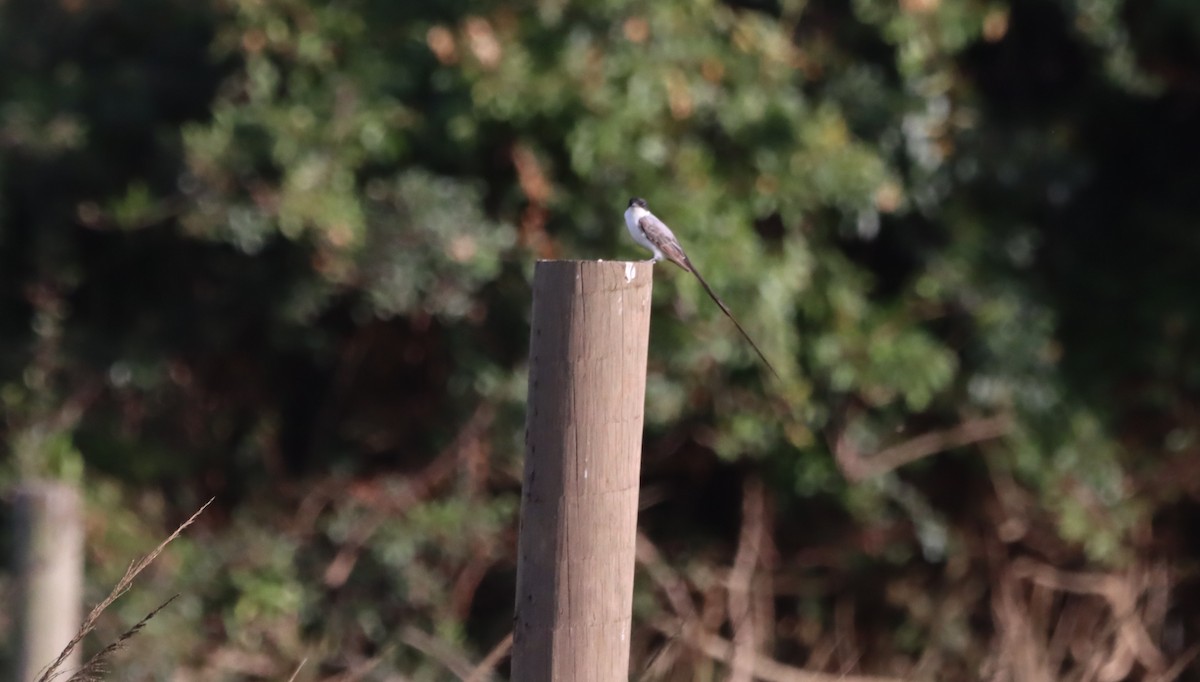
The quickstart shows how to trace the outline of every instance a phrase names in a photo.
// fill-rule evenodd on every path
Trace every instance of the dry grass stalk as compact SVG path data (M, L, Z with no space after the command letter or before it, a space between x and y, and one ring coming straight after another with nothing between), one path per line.
M173 541L202 514L213 501L214 497L207 502L151 552L139 560L132 563L121 579L105 599L95 606L84 620L78 632L53 662L37 677L37 682L50 682L64 673L58 670L82 640L95 629L100 616L108 607L129 590L134 579L161 554L167 545ZM131 629L127 634L131 636L165 605L172 600L167 601ZM128 638L123 634L117 644ZM86 666L75 674L82 673Z
M92 657L76 672L69 678L68 682L96 682L102 678L103 673L107 672L106 663L109 656L124 647L128 641L142 629L156 615L180 595L176 594L171 597L149 613L133 626L121 634L118 639L111 643Z

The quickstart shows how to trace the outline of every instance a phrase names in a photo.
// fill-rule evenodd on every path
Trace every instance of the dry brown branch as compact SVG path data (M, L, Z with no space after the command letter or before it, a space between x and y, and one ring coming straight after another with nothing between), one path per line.
M1124 639L1118 638L1115 642L1109 656L1099 667L1096 672L1096 679L1100 682L1118 682L1127 678L1136 661L1136 655Z
M837 638L834 636L819 636L815 642L811 645L809 654L805 662L806 667L812 669L826 669L834 658L837 650Z
M668 565L653 542L639 530L637 536L635 554L638 564L642 566L650 578L666 596L671 607L678 619L677 630L685 630L703 627L692 598L690 589L684 579ZM683 649L676 645L675 634L671 636L647 665L640 679L645 680L660 679L666 675L668 670L677 662Z
M851 441L846 428L841 428L833 437L833 448L837 464L847 478L853 482L882 474L931 455L983 441L998 438L1010 432L1013 426L1011 417L1004 415L990 417L970 419L956 426L919 435L903 442L883 449L871 456L864 456Z
M456 440L459 461L457 466L462 482L463 491L470 500L480 496L485 490L491 474L491 458L492 452L491 443L487 436L487 431L494 422L495 411L491 404L484 403L477 409L464 429L464 435Z
M74 429L87 411L99 398L103 391L104 383L94 379L89 379L81 387L74 391L50 417L47 430L58 432L64 432Z
M1146 592L1145 605L1143 611L1143 619L1148 630L1160 638L1166 625L1167 614L1170 608L1170 600L1172 584L1171 570L1165 562L1149 568L1146 577Z
M288 682L294 682L298 676L301 670L307 662L307 656L299 663L288 680Z
M323 584L327 587L335 589L345 584L367 542L379 528L387 518L388 514L381 512L376 513L353 528L348 538L339 548L337 553L327 566L323 576Z
M699 614L699 629L703 632L715 632L726 620L728 611L725 585L725 581L714 575L702 576L698 581L703 589L702 596L702 604Z
M1147 682L1174 682L1195 659L1200 653L1200 643L1188 649L1185 653L1180 656L1171 667L1162 673L1156 676L1149 676Z
M338 500L345 487L345 481L334 477L323 478L325 479L305 481L303 495L295 506L295 511L288 526L288 532L296 536L306 536L314 533L320 516L329 505Z
M132 563L123 576L105 599L95 606L84 620L80 629L55 660L37 677L37 682L48 682L60 674L58 669L85 637L94 630L101 614L114 602L129 590L134 579L161 554L167 545L173 541L202 514L215 498L212 498L183 523L167 538L151 552L139 560Z
M651 580L663 591L676 615L685 622L697 622L698 616L687 584L663 559L657 548L649 538L639 531L637 535L636 561L643 566Z
M1161 632L1164 603L1169 603L1170 577L1162 568L1139 566L1121 573L1070 572L1023 557L1005 565L1000 571L993 594L993 613L997 628L997 641L991 663L996 669L993 679L1044 681L1116 682L1136 676L1139 665L1144 672L1142 679L1157 682L1175 680L1190 664L1199 650L1188 652L1168 666L1166 656L1154 642L1150 632Z
M1070 650L1071 640L1076 637L1078 633L1094 627L1096 625L1088 622L1088 617L1096 613L1096 609L1086 609L1083 605L1075 604L1065 604L1060 611L1050 638L1045 647L1046 652L1047 670L1061 670Z
M769 682L901 682L900 678L844 674L839 675L810 671L784 664L762 655L756 654L752 659L739 663L743 671L748 669L753 679ZM734 665L733 646L732 641L710 633L694 632L687 635L683 642L709 657L731 667ZM675 635L669 623L653 623L652 627L669 636Z
M746 479L744 485L742 519L738 548L727 585L729 618L733 634L734 647L731 682L750 682L754 667L750 663L756 656L755 624L751 607L751 589L755 570L758 564L762 538L764 495L761 481L752 476Z
M851 669L861 660L862 654L858 646L855 623L856 604L852 596L846 596L837 598L834 605L833 618L836 650L839 654L843 670Z
M466 680L473 674L475 667L457 650L442 640L415 627L410 626L403 628L399 640L435 660L461 680Z
M377 652L375 656L355 663L348 670L323 678L322 682L357 682L369 674L385 660L389 658L399 646L396 644L390 643Z
M988 671L987 679L1000 680L1021 680L1025 682L1054 682L1055 678L1048 665L1038 637L1031 626L1019 595L1019 583L1008 575L1001 575L993 593L992 610L997 632L997 639L989 666L994 666L998 669ZM1001 669L1008 674L1001 674Z
M490 540L477 543L477 553L461 570L455 580L451 591L449 611L454 617L463 622L467 621L477 590L489 571L496 564Z
M549 213L545 205L553 193L553 186L546 176L541 162L530 148L523 144L515 144L510 151L513 166L517 174L518 183L529 202L522 214L519 224L519 233L522 244L529 245L541 258L549 257L555 250L554 241L550 239L545 229Z
M510 631L505 637L501 639L475 668L471 671L470 675L466 678L466 682L485 682L491 679L494 668L506 657L510 654L513 642L513 635Z
M650 658L643 672L638 679L644 682L654 680L664 679L679 660L681 650L684 648L675 637L665 640L661 647L651 654Z
M1139 597L1132 585L1139 581L1134 575L1123 576L1097 573L1068 572L1027 559L1019 559L1013 562L1012 569L1014 576L1027 579L1035 583L1061 591L1100 596L1107 601L1117 622L1117 632L1119 636L1119 649L1129 652L1151 672L1160 672L1167 668L1166 658L1155 644L1136 613L1136 608ZM1102 678L1105 673L1114 675L1123 668L1122 656L1115 653L1102 670Z
M222 645L207 653L204 663L205 671L209 678L223 679L237 676L268 679L276 679L285 673L279 661L274 657L265 653L243 650L231 645Z
M779 551L774 541L774 523L775 515L771 497L768 492L764 497L764 504L760 529L759 570L753 584L752 593L755 622L763 625L756 629L758 637L756 644L759 651L772 651L775 645L776 629L776 592L775 573L780 564Z

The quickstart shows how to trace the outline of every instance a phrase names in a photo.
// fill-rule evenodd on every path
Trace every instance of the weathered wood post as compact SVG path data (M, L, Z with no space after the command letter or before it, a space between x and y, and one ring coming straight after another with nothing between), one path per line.
M512 680L523 682L612 682L628 680L634 559L653 265L646 263L575 261L538 262L534 277L525 458L519 544Z
M75 635L82 619L84 534L82 504L78 490L69 484L49 481L32 481L18 485L13 495L15 552L17 580L17 606L15 612L18 628L14 679L23 682L36 679L41 669L52 663ZM62 669L72 671L80 665L80 651L77 647Z

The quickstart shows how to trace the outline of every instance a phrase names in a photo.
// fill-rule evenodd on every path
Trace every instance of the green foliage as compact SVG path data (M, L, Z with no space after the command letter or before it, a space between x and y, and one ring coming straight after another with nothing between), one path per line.
M911 594L914 571L946 565L947 602L966 603L984 591L961 577L992 560L975 536L981 526L1047 529L1063 562L1101 567L1136 562L1160 512L1183 497L1184 484L1156 488L1174 458L1193 455L1197 332L1200 328L1194 111L1200 14L1188 0L966 0L594 3L188 2L15 2L0 4L0 480L41 474L103 482L90 504L107 522L91 545L98 569L190 510L184 501L218 494L227 515L161 579L186 593L141 636L176 643L138 671L160 677L176 663L209 673L205 641L290 662L315 649L338 671L375 658L381 673L433 679L440 669L400 637L402 623L434 633L474 660L505 634L512 566L532 262L536 257L641 258L620 221L628 196L646 196L785 378L775 383L689 275L658 266L646 402L648 488L662 493L643 526L689 539L690 580L724 571L741 506L722 499L724 481L744 475L767 479L781 511L773 520L784 573L795 547L828 543L832 578L794 599L795 641L812 650L811 632L831 625L829 594L893 580ZM980 670L980 601L946 617L957 629L940 642L936 617L880 599L879 613L898 619L893 642L870 652L876 662L941 646L967 670ZM951 445L860 482L851 459L998 414L1012 419L1004 437ZM460 480L450 481L430 463L462 450ZM996 502L1010 483L1036 503ZM152 609L158 594L130 605L123 617ZM642 591L637 612L652 615L657 602ZM379 499L408 501L396 516ZM306 528L289 525L306 503ZM347 576L329 568L354 556Z

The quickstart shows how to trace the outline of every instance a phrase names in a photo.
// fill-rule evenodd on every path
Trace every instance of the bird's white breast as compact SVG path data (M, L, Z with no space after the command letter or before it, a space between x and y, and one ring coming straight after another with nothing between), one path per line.
M646 209L639 206L631 206L625 211L624 216L628 231L636 243L649 250L658 258L661 252L647 239L639 225L639 221L650 213Z

